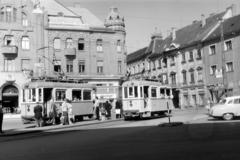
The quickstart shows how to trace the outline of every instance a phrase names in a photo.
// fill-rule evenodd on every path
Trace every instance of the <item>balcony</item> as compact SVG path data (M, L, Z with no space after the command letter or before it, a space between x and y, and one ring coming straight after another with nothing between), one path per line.
M65 56L76 56L76 48L65 48L64 53Z
M2 54L9 55L13 55L17 56L18 52L18 50L17 46L2 46L1 50L2 52Z

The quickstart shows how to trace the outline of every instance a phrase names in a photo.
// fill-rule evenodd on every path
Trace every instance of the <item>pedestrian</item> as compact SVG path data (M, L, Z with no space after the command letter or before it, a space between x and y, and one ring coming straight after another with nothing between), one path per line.
M53 102L53 97L50 101L50 116L52 124L55 125L57 122L58 113L57 112L57 107L54 101Z
M62 111L62 115L61 120L62 125L68 125L69 124L68 111L68 107L67 100L65 97L64 101L61 106Z
M99 111L100 119L98 120L104 121L106 118L106 111L104 103L103 105L102 103L100 107L99 105Z
M105 103L105 107L104 107L106 110L106 118L109 119L111 118L111 112L112 106L109 102L108 99Z
M0 100L0 133L3 133L2 127L3 121L3 113L2 104L2 100Z
M94 106L95 114L97 120L100 120L100 116L99 105L99 101L97 96L94 102Z
M69 124L73 124L74 120L74 116L72 110L72 105L70 100L68 98L67 100L68 114L68 120Z
M42 127L43 123L43 118L42 111L43 111L42 107L38 101L37 104L34 108L34 116L36 124L36 127Z
M115 106L116 105L115 113L116 111L116 118L121 118L122 116L122 104L120 100L118 99L116 102Z

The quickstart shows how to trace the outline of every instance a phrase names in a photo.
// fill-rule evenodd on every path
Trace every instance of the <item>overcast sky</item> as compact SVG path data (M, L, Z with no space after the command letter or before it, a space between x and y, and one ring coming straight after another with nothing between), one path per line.
M67 5L73 5L77 3L84 8L87 8L101 20L102 20L103 22L109 11L109 8L113 6L118 7L121 16L125 17L127 36L126 43L127 41L128 54L148 45L149 44L151 35L154 31L156 27L161 31L165 37L172 27L180 28L191 23L195 20L201 20L201 14L205 14L206 17L211 13L216 13L224 11L228 7L232 4L236 4L238 12L240 9L240 0L58 0Z

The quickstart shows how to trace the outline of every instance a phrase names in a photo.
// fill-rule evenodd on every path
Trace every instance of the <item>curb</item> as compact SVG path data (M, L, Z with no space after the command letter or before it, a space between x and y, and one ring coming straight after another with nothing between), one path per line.
M108 120L102 121L98 121L91 123L81 124L81 122L77 123L78 124L69 125L65 125L49 126L45 126L49 128L40 127L42 128L22 128L14 130L7 131L3 134L0 134L0 137L7 137L21 135L29 134L34 133L39 133L43 132L42 133L47 131L62 130L60 129L75 128L81 126L87 126L97 124L103 124L113 122L124 120L122 118L120 119Z

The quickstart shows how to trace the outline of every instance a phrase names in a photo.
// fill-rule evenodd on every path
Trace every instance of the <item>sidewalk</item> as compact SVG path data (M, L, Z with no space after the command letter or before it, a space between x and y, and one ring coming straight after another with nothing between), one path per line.
M32 133L40 133L46 131L59 130L68 128L72 128L81 126L85 126L89 125L98 124L107 123L116 121L120 121L123 119L113 119L111 120L100 121L98 120L93 120L77 122L70 125L53 125L41 127L35 127L35 124L29 125L28 126L24 128L20 128L16 129L5 130L3 134L0 134L0 137L4 137L20 135Z

